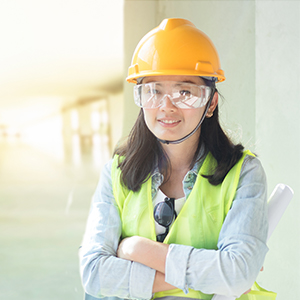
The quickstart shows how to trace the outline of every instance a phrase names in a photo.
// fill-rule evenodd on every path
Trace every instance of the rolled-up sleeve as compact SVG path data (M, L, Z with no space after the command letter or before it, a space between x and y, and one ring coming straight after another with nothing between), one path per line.
M268 248L266 244L268 228L267 207L267 187L265 174L260 162L257 158L248 156L244 162L236 195L231 208L226 217L219 236L218 245L218 250L196 249L188 246L180 245L170 245L166 261L166 281L171 284L187 292L189 288L209 294L215 294L238 297L252 286L263 264Z
M98 186L94 195L83 241L79 254L80 258L80 268L82 283L86 293L95 297L113 297L135 299L150 299L152 296L152 290L155 274L154 270L143 265L116 257L117 250L121 234L121 221L118 208L113 195L111 181L111 161L103 169Z

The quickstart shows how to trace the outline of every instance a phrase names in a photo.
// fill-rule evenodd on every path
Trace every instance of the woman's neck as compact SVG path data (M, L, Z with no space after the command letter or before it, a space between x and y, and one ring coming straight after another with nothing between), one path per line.
M198 139L197 141L189 139L179 144L164 144L162 145L164 150L168 156L169 160L170 160L171 166L173 172L176 171L187 170L189 169L197 148L198 144Z
M163 144L162 146L168 157L170 161L171 167L171 173L166 176L167 180L163 182L160 188L166 196L171 197L176 199L181 198L185 196L183 187L182 183L185 176L191 167L191 163L195 154L196 149L198 143L186 140L179 144L167 144L169 145Z

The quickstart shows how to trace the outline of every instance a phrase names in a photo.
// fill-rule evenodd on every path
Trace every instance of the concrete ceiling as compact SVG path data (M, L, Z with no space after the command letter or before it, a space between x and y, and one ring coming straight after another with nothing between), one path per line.
M20 127L29 120L59 111L63 106L79 98L97 95L101 90L115 85L119 87L122 83L123 71L123 0L74 0L70 1L54 0L10 0L12 1L0 1L0 126L13 127Z

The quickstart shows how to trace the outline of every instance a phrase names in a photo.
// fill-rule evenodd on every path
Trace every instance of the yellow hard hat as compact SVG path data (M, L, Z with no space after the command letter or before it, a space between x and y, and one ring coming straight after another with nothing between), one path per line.
M137 79L149 76L172 75L186 75L208 77L214 77L217 83L225 80L224 72L221 68L218 54L215 47L209 37L201 31L196 28L194 24L187 20L177 18L173 18L163 20L160 25L152 30L141 39L134 52L131 64L128 71L128 76L126 79L128 82L137 83Z

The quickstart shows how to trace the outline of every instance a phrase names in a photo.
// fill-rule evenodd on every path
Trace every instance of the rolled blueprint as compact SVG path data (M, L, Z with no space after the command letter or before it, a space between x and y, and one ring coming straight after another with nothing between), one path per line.
M284 184L278 184L274 189L268 200L268 215L269 227L267 240L268 240L278 224L286 209L291 201L292 198L294 193L292 189L288 186ZM236 298L234 297L230 297L218 295L214 295L212 299L213 300L235 300Z
M269 225L268 236L267 240L268 240L275 229L280 220L284 213L292 198L294 193L292 189L288 186L284 184L278 184L273 191L269 199L268 204L268 213Z

